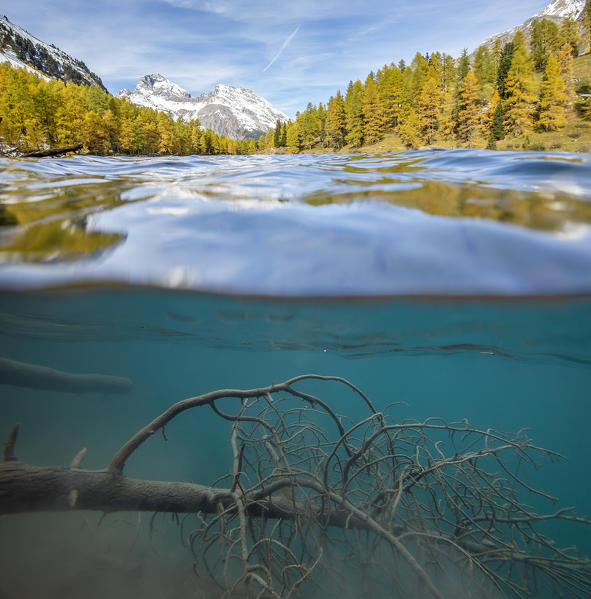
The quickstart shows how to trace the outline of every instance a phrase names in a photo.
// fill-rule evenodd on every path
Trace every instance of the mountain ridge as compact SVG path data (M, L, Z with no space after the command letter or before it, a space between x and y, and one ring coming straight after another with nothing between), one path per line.
M213 130L216 134L238 139L252 138L256 139L275 126L277 121L286 122L290 119L264 98L259 96L249 89L220 83L211 91L205 92L195 98L186 90L159 73L146 75L139 80L134 90L124 89L120 91L117 97L126 99L134 104L166 112L174 118L180 118L186 121L197 119L203 127Z
M522 24L517 25L506 31L489 36L480 44L492 49L496 41L500 40L502 44L510 42L517 31L520 30L529 36L534 23L545 18L553 21L558 24L567 17L571 17L578 21L581 20L585 0L552 0L547 6L537 13L527 19Z
M78 84L95 85L107 91L100 77L91 71L84 62L71 56L58 48L35 37L19 26L13 23L5 15L0 17L0 62L8 62L16 67L21 67L65 82L72 81Z

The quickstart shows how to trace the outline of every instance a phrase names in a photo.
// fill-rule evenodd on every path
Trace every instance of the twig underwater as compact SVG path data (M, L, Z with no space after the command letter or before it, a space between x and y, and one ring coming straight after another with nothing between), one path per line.
M381 412L361 390L344 378L309 374L265 387L250 389L222 389L177 402L129 438L102 471L82 469L85 450L80 451L69 467L38 467L18 461L15 429L5 444L4 461L0 466L0 515L45 511L97 510L105 512L128 511L182 514L181 532L195 519L187 539L194 556L194 571L203 581L203 598L214 583L217 597L280 598L319 596L365 596L412 597L440 599L483 597L537 598L545 588L551 597L591 597L591 567L588 559L557 546L545 533L548 521L567 521L586 527L591 521L568 508L556 507L557 499L530 483L527 472L543 460L562 460L558 453L536 445L524 432L512 434L472 426L467 420L449 423L437 418L398 422L392 413L397 405ZM125 464L144 442L187 409L210 408L216 417L229 421L232 464L226 475L211 485L143 480L125 475ZM355 422L337 414L328 402L301 387L337 385L355 395L368 416Z

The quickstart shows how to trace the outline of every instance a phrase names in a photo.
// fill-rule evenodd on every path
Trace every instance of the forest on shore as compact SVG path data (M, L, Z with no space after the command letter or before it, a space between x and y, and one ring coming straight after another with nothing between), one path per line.
M416 54L410 66L402 60L397 64L391 63L368 75L365 80L350 81L345 93L338 92L325 103L310 105L292 122L278 125L259 141L259 146L269 150L293 152L337 150L379 146L379 141L390 135L390 142L408 148L432 145L497 148L500 141L512 149L560 149L566 132L573 140L591 126L591 92L589 80L575 77L575 60L583 60L590 56L579 56L579 48L591 48L591 1L585 7L582 35L577 21L565 18L560 26L548 18L534 22L529 39L518 29L511 42L503 44L498 38L493 47L480 46L471 57L465 49L458 60L445 53ZM551 140L555 147L536 147L531 140L537 137Z
M197 119L186 123L180 119L175 120L166 113L139 106L113 96L98 86L63 82L57 79L48 79L22 68L14 68L8 63L1 63L0 68L0 135L5 143L23 152L41 148L82 144L85 152L100 155L118 154L135 155L173 154L178 155L205 154L244 154L256 152L257 147L254 139L239 141L218 135L208 129L202 130Z
M0 138L5 146L24 151L82 143L84 152L101 155L120 154L128 155L251 154L257 152L318 152L392 149L430 146L591 151L591 112L591 86L588 78L575 77L575 64L586 67L591 77L591 54L579 57L579 49L591 50L591 0L586 1L582 31L576 21L566 17L559 26L553 20L544 19L534 22L529 39L518 29L511 42L503 44L498 39L492 48L482 45L471 57L465 49L458 60L445 53L417 54L409 66L402 60L369 73L364 81L350 81L345 93L338 92L325 103L311 104L292 121L277 124L258 140L233 140L202 128L197 119L187 122L113 96L99 86L59 81L6 63L0 64Z

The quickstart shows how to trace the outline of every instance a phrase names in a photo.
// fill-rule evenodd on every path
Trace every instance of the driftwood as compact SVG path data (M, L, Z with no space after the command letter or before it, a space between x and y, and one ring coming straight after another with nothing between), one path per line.
M533 597L543 587L556 597L590 597L591 569L588 560L557 546L539 530L550 520L565 520L588 526L591 522L565 507L542 514L529 504L557 500L526 481L526 470L542 458L559 459L560 455L535 445L523 432L513 435L473 427L467 421L448 423L438 420L395 422L386 412L378 412L369 398L344 378L304 375L276 385L248 390L221 390L179 401L135 434L116 452L106 469L95 471L80 469L85 449L76 456L70 467L36 467L17 461L16 429L5 444L4 462L0 467L0 514L41 511L99 510L104 511L148 511L184 514L181 531L194 522L188 540L195 557L195 572L218 585L217 597L289 597L319 595L377 596L387 588L387 596L449 599L459 597ZM132 479L124 474L126 461L152 435L185 410L206 407L231 424L230 443L234 460L226 476L210 485ZM336 414L326 402L299 387L331 380L356 394L367 410L367 417L354 423ZM346 567L337 568L338 555Z
M80 150L83 148L83 144L76 144L74 145L52 148L45 150L41 150L25 153L22 154L22 157L45 157L56 156L71 152L75 152Z
M131 390L132 384L129 378L99 374L75 374L61 371L47 367L4 358L0 358L0 384L37 389L52 390L71 393L106 393L125 394Z

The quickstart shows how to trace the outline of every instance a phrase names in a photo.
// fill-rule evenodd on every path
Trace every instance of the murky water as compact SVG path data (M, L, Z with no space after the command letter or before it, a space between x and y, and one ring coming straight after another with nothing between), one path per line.
M379 411L395 401L394 420L440 418L503 431L527 429L536 444L560 452L566 460L540 460L540 468L527 470L527 480L558 498L558 503L537 499L532 507L549 513L571 505L577 513L591 515L591 486L588 475L591 369L591 170L588 156L436 151L374 156L277 156L146 159L80 157L45 161L2 161L0 358L72 374L91 373L129 379L131 389L62 389L10 378L5 363L0 388L0 437L5 440L15 422L22 424L15 450L19 460L36 465L68 465L81 447L88 447L84 468L103 469L126 439L175 401L216 389L261 387L308 372L345 377L369 395ZM184 529L162 514L150 525L151 514L77 512L70 514L7 515L0 518L0 597L200 596ZM125 473L141 479L210 483L232 470L231 426L210 410L200 409L184 413L139 448L129 462ZM338 412L354 420L367 417L364 405L338 386L318 382L308 386ZM560 522L547 525L547 533L562 547L574 546L582 555L591 555L591 525ZM379 587L365 591L376 596L391 596L391 588ZM316 596L314 582L301 588L301 596ZM542 585L532 596L556 596ZM98 283L127 283L125 287L92 285Z

